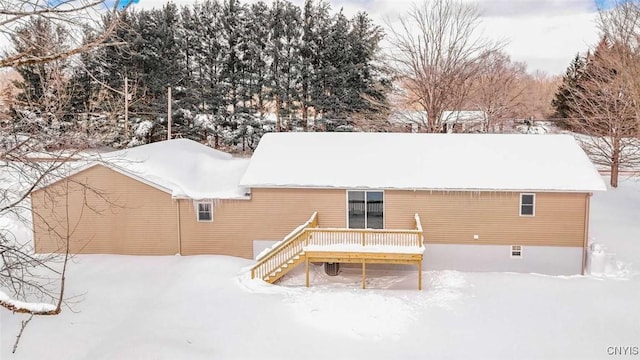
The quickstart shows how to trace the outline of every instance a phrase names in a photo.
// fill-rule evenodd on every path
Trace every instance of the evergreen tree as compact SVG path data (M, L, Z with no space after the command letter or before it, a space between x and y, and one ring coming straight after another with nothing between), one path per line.
M268 5L261 1L247 6L238 0L207 0L180 8L171 3L157 10L124 10L121 25L108 42L125 42L122 46L101 48L97 53L81 56L82 67L75 70L74 83L78 94L73 101L74 111L109 113L117 126L123 126L124 79L129 79L129 131L122 131L122 139L113 141L117 147L127 143L133 137L132 145L166 138L167 85L173 88L173 134L200 141L211 140L215 147L229 145L250 150L262 132L269 130L268 113L275 113L277 131L307 129L310 118L336 119L348 125L354 116L367 116L384 111L388 86L387 76L377 62L378 45L384 33L363 13L349 20L341 13L331 16L329 4L321 2L306 1L303 9L285 0L277 0Z
M246 47L244 50L245 62L245 82L244 86L246 89L244 100L250 103L244 107L250 108L253 113L263 113L267 112L264 94L268 85L267 75L268 73L268 66L267 45L269 33L269 7L263 2L258 2L250 6L245 24L246 28L244 34L246 39L244 43Z
M137 113L141 111L140 106L146 93L143 81L143 60L141 54L141 49L144 43L139 30L140 13L127 8L120 16L120 25L106 42L123 43L119 46L112 46L101 48L90 55L82 58L82 71L90 72L93 83L91 98L96 101L91 107L94 112L102 113L94 118L95 123L90 123L89 127L100 128L107 128L105 141L103 145L119 148L127 145L130 141L134 131L138 127L138 123L143 120ZM125 79L128 80L127 92L129 96L129 108L125 109ZM106 25L110 23L110 15L106 15L102 21ZM125 110L129 114L128 118L125 123Z
M577 54L572 61L566 71L561 84L552 102L555 112L554 117L559 118L570 118L572 102L569 95L579 86L580 78L585 70L586 62L584 57L579 54Z
M386 93L390 90L391 84L388 74L379 63L377 57L379 50L379 43L384 38L384 33L381 27L375 25L366 13L360 12L351 20L351 30L348 37L349 41L350 56L348 76L350 80L349 87L349 111L369 114L380 111L385 111L388 107Z
M271 15L272 20L269 37L268 52L271 59L269 75L269 98L274 104L277 118L276 131L290 130L297 121L295 117L295 110L300 81L299 68L298 68L300 49L300 42L302 33L300 25L301 21L300 9L289 2L277 0L272 4Z
M44 131L50 133L52 139L60 138L62 134L70 134L74 125L73 118L68 117L70 100L69 81L66 73L69 66L68 60L63 59L22 66L16 69L23 79L13 84L20 90L18 97L19 107L14 109L14 117L16 131L36 134ZM52 23L44 18L33 18L20 27L11 39L17 53L30 51L32 56L45 56L64 51L68 47L69 36L66 28ZM53 143L48 145L57 146Z
M300 70L301 80L301 98L303 124L308 127L310 112L312 112L315 119L321 106L319 106L319 101L324 95L324 88L322 84L323 69L325 62L322 55L327 37L329 33L331 24L330 9L329 5L325 2L320 2L315 6L312 0L306 0L304 5L303 24L303 30L301 52L301 66Z
M226 86L223 77L225 53L225 45L220 35L222 31L222 6L216 1L208 1L194 5L194 16L196 20L197 40L194 44L195 61L194 82L198 89L198 102L197 111L205 116L199 116L197 124L202 130L203 140L213 136L214 147L220 147L220 138L228 116L227 111L225 95Z

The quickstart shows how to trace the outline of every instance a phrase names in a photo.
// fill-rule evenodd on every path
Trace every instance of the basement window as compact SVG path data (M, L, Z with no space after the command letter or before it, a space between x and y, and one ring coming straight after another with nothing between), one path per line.
M535 216L535 194L520 194L520 216Z
M511 258L522 258L523 247L520 245L512 245L511 248Z
M197 211L197 221L200 222L209 222L213 221L212 210L213 212L212 202L198 202L196 203Z

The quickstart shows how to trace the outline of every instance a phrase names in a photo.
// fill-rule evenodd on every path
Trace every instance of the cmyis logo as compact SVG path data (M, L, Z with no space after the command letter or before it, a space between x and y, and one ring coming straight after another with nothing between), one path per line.
M610 346L608 347L607 348L607 354L610 355L619 355L636 356L640 355L640 348L637 346Z

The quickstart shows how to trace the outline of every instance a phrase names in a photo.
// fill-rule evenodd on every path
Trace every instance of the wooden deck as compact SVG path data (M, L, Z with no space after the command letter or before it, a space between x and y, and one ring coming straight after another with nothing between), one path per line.
M310 219L296 229L260 258L251 270L252 278L259 277L268 282L274 283L296 266L304 262L306 270L306 286L309 287L309 263L321 262L340 263L357 263L362 264L362 288L366 288L366 264L401 264L416 265L418 272L418 289L422 290L422 264L424 248L423 241L423 233L419 217L415 215L415 228L408 230L362 229L322 228L318 227L317 213L314 213Z

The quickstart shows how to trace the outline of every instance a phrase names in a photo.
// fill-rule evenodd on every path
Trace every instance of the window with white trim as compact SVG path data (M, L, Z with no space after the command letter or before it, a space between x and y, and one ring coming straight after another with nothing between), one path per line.
M213 221L213 212L212 214L213 209L212 202L204 201L206 202L198 202L196 203L197 213L197 221L202 222L208 222Z
M522 193L524 194L520 194L520 216L535 216L535 194L526 194Z
M523 248L523 246L521 245L512 245L511 248L511 258L522 258Z

